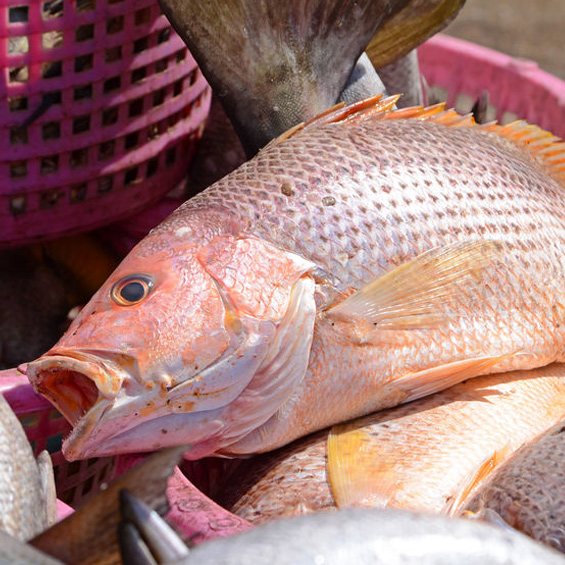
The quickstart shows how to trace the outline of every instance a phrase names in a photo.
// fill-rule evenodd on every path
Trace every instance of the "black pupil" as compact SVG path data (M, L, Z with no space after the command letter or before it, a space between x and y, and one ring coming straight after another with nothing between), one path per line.
M139 301L144 298L145 294L145 288L143 284L139 282L133 281L123 286L120 292L122 299L128 302L135 302Z

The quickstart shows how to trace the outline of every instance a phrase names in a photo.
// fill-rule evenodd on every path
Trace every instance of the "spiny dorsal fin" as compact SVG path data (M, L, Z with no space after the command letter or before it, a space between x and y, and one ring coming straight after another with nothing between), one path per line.
M331 124L340 124L365 120L387 120L410 119L433 122L448 127L474 128L497 135L524 149L546 169L549 174L562 184L565 184L565 143L557 136L539 127L521 119L502 126L495 122L480 125L476 123L471 113L463 115L452 109L445 109L445 104L441 103L428 107L418 106L401 109L394 109L400 95L386 97L375 96L350 105L338 104L308 122L296 126L272 141L267 147L280 143L303 131Z

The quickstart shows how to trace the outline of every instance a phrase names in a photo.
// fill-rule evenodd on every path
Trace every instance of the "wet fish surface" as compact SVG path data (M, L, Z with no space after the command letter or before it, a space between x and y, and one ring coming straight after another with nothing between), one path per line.
M36 390L52 401L75 427L62 448L69 459L143 450L189 442L191 460L217 453L231 456L267 451L334 424L423 397L478 375L536 368L563 359L565 303L563 145L552 135L526 123L477 126L471 119L441 108L392 110L396 97L338 108L274 141L253 159L183 205L133 249L50 352L28 366L28 375Z
M565 430L565 424L561 422L532 442L524 446L495 471L492 475L465 505L462 511L463 515L469 512L477 513L477 517L488 516L494 512L511 527L562 552L565 552L565 522L563 494L563 486L565 478L565 448L562 434Z
M151 545L161 563L235 565L251 563L281 565L323 563L328 565L363 564L389 565L393 564L450 565L454 563L501 565L536 564L557 565L565 562L561 554L518 533L473 521L391 510L352 509L336 512L325 512L276 521L228 538L206 542L190 550L187 557L167 559L167 551ZM154 561L130 560L126 554L123 563L141 565ZM159 545L163 546L166 540L161 539ZM144 535L143 523L140 532ZM176 545L174 538L170 545Z
M351 506L388 507L455 515L481 485L523 445L528 445L546 430L565 418L565 365L553 364L540 369L474 378L440 392L393 409L381 411L298 440L281 449L237 462L237 467L216 482L220 485L211 495L225 508L254 523L261 523L282 516L314 512L322 509Z
M55 519L56 503L53 473L50 457L46 452L42 453L38 464L33 454L30 444L18 419L1 393L0 395L0 529L17 539L26 541L50 525Z

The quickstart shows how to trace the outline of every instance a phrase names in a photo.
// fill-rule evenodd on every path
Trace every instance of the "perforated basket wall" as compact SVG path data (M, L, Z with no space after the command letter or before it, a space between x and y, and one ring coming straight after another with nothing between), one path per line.
M457 105L461 111L468 111L475 100L485 89L491 94L491 113L506 120L523 117L560 135L565 134L565 82L539 70L535 64L517 61L499 53L457 40L440 36L429 41L419 50L423 73L434 91L448 100L448 105ZM112 457L71 463L65 461L60 451L62 436L69 430L69 426L60 414L46 401L34 394L25 377L14 370L0 373L0 389L22 422L37 453L46 447L52 452L56 473L59 497L74 507L97 491L102 483L110 477L114 463ZM125 223L124 233L127 240L137 239L171 212L175 205L175 200L163 201L146 213Z
M0 246L9 246L95 228L139 211L177 185L186 173L193 146L209 107L209 88L181 39L174 33L155 0L60 0L44 1L0 0L0 59L3 69L0 85L0 192Z

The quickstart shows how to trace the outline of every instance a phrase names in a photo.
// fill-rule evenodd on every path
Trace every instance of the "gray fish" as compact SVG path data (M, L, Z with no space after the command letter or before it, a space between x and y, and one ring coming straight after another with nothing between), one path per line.
M45 451L41 454L39 460L35 460L30 444L18 419L4 397L0 393L0 529L20 540L28 540L54 522L56 514L56 500L52 466L50 457Z
M565 499L563 488L565 481L565 444L564 440L565 424L561 422L535 440L525 445L507 461L499 467L463 508L463 513L476 513L478 518L492 519L498 517L510 526L565 553Z
M176 563L206 565L242 565L246 564L293 565L301 564L348 565L352 563L359 565L449 565L462 562L468 565L539 565L564 565L565 559L560 554L518 533L477 522L392 510L352 509L334 512L328 511L276 521L231 537L205 542L191 549L185 559L179 559L177 550L178 542L174 535L167 535L171 548L170 555L162 537L159 545L146 543L152 555L146 560L140 559L138 553L132 560L128 551L123 556L124 564ZM145 516L138 521L141 536L137 538L139 546L157 526L156 519Z

